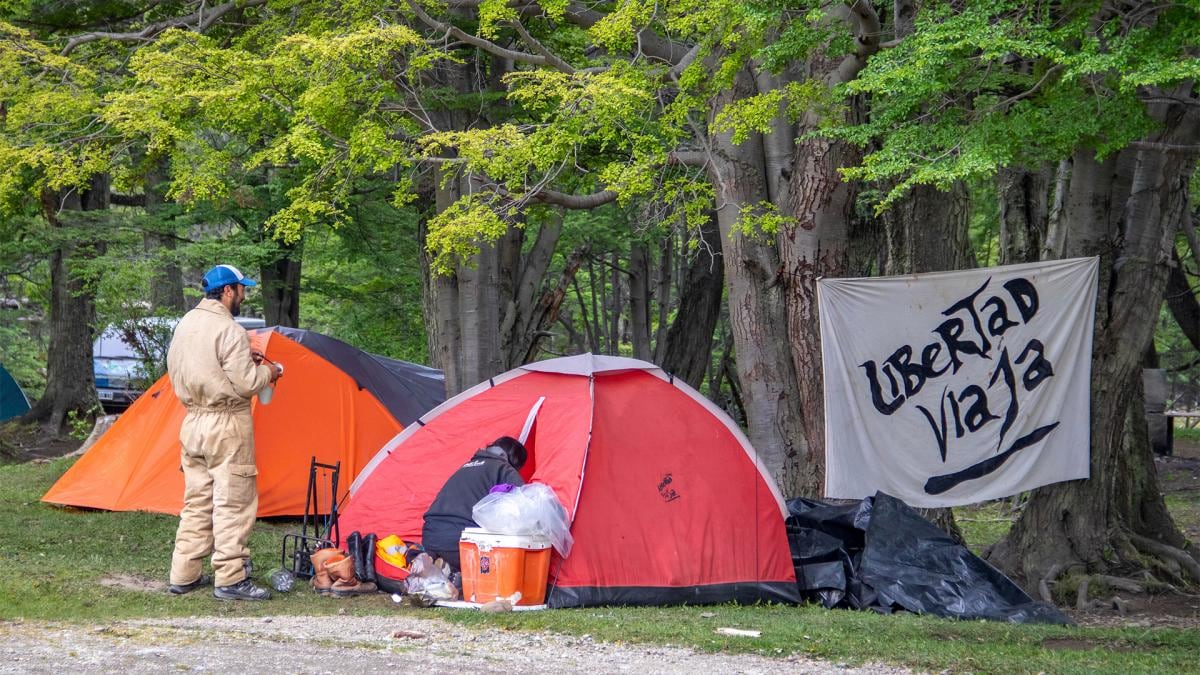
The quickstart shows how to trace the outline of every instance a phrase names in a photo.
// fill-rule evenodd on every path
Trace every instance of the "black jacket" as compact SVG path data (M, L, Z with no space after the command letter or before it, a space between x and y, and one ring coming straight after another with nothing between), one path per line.
M494 486L506 483L519 486L525 483L517 471L509 462L502 448L491 446L479 451L449 478L425 514L422 542L425 549L433 551L457 551L459 539L464 528L478 526L472 519L472 509L477 502L489 493Z

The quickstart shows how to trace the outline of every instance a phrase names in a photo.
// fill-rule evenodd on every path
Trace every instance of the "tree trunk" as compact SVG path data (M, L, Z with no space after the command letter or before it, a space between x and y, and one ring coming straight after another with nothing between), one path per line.
M824 417L823 378L816 287L817 278L843 276L848 264L849 229L857 191L855 186L842 180L838 169L858 164L860 152L848 143L821 138L806 137L802 132L796 151L786 214L795 219L796 225L780 236L780 255L787 286L788 336L801 398L800 404L807 447L798 464L797 486L799 494L815 496L822 494L824 482ZM810 120L805 129L816 129L815 121Z
M181 267L174 258L174 252L176 248L176 238L173 231L146 232L144 236L144 246L146 251L160 260L157 271L151 281L151 303L154 311L166 310L170 313L181 314L188 309L183 290L183 280ZM169 218L160 218L162 207L164 203L167 178L165 166L160 165L147 175L145 190L145 209L148 215L156 221L154 227L161 229L170 227L172 222Z
M1047 166L1038 171L1004 168L999 171L997 178L1000 230L999 261L1002 265L1038 261L1047 236L1049 216L1049 198L1053 176L1051 169Z
M1165 509L1147 444L1126 443L1125 423L1134 402L1142 361L1158 318L1176 233L1187 214L1187 186L1195 166L1195 153L1171 152L1156 144L1195 145L1200 138L1200 109L1183 108L1154 110L1165 130L1146 138L1140 149L1123 151L1118 157L1098 163L1086 149L1075 154L1062 216L1066 229L1066 255L1100 255L1101 265L1092 366L1091 437L1091 478L1061 483L1035 490L1017 523L989 555L994 562L1033 585L1052 565L1081 563L1090 571L1128 571L1145 566L1136 546L1151 558L1155 556L1139 538L1153 546L1178 545L1183 539ZM1112 213L1120 214L1114 228Z
M1170 267L1166 292L1166 302L1183 335L1187 338L1195 350L1200 351L1200 305L1197 301L1196 295L1191 286L1183 264L1176 252L1172 251L1173 263Z
M24 416L25 420L41 423L46 433L57 434L62 431L70 413L89 415L99 408L95 385L92 356L93 328L96 319L94 294L74 271L73 261L104 252L104 237L93 235L90 241L73 241L56 248L50 255L51 294L50 313L51 338L47 359L47 383L43 395ZM86 190L67 190L60 193L42 192L42 207L50 228L60 230L75 225L68 216L73 211L100 211L109 207L109 176L101 174L93 178Z
M624 308L621 273L619 269L619 256L614 252L609 257L609 282L611 290L610 300L608 304L609 330L609 349L611 354L618 354L622 331L621 324Z
M277 242L278 254L274 260L261 266L261 291L264 302L264 318L268 326L275 325L290 327L298 327L300 318L300 290L303 242L299 241L292 245Z
M513 272L517 273L518 279L506 308L500 330L506 353L505 369L510 369L536 359L540 344L556 319L563 298L551 299L558 292L564 293L578 268L578 261L565 279L560 279L559 286L540 295L541 287L548 271L562 231L562 217L560 212L556 212L539 227L534 242L521 263L520 248L516 247L516 262L510 254L501 264L502 271L507 265L515 265Z
M662 361L666 345L667 320L672 303L671 295L673 275L674 236L673 231L661 242L657 282L654 297L658 304L658 321L654 339L654 355L653 362L658 363Z
M678 312L668 331L661 366L668 372L682 379L694 388L700 388L711 359L714 330L720 317L723 282L722 243L717 222L710 221L701 227L699 235L703 242L690 261L680 290Z
M708 167L717 205L716 217L722 240L724 272L727 293L730 327L735 350L736 382L739 386L749 438L785 495L798 494L796 461L805 451L801 420L799 384L788 347L788 327L780 258L776 247L742 233L737 227L742 209L768 201L771 182L765 161L763 139L755 135L740 145L733 145L727 133L712 136L712 156ZM734 88L714 100L709 109L717 113L729 102L754 93L756 85L747 73L738 75ZM776 185L786 184L780 168Z
M973 268L977 264L969 238L969 201L965 185L956 181L949 191L943 192L932 186L917 185L902 200L886 213L884 218L889 246L885 274L894 275Z
M650 345L650 287L649 283L650 267L650 256L645 241L635 238L631 240L630 257L630 297L631 337L634 358L646 361L651 360L652 356Z
M541 343L550 335L550 327L560 319L560 310L568 288L573 281L588 252L586 246L577 249L569 256L559 277L557 284L544 293L530 312L531 320L529 326L524 334L527 338L528 350L521 358L520 363L527 363L536 360ZM569 330L574 331L569 323L564 321Z
M428 299L423 303L428 309L426 322L431 362L444 373L447 397L455 395L473 384L464 378L459 357L463 349L459 323L458 280L457 272L438 274L431 272L426 287ZM446 210L461 194L461 181L446 178L440 170L435 172L432 215ZM432 259L423 242L422 249L423 267L430 271ZM422 231L428 231L423 224Z
M461 364L464 389L503 372L500 340L499 243L484 244L480 245L480 252L458 269L459 319L462 344L462 351L459 358Z

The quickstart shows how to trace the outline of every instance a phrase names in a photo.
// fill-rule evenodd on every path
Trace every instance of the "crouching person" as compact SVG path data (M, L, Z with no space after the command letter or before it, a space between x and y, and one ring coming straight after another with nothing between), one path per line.
M454 572L460 572L459 541L464 528L477 526L472 517L473 507L497 485L506 484L521 486L524 482L519 473L527 458L527 450L518 440L506 436L497 439L477 452L448 479L425 514L422 541L423 548L432 555L441 558L449 564Z
M187 411L180 430L181 464L185 482L184 497L171 565L169 590L177 595L189 592L208 582L202 576L203 561L211 554L215 578L214 596L223 600L266 600L271 593L255 585L249 578L250 556L248 541L255 521L258 504L253 426L250 405L252 397L282 376L281 366L261 364L262 355L252 352L247 332L234 321L246 296L246 287L257 285L232 266L218 265L204 275L205 298L178 323L168 353L168 370L175 393Z

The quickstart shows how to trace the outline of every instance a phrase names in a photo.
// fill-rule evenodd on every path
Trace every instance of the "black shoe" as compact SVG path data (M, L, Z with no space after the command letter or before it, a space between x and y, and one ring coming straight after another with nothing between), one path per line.
M203 586L209 585L212 581L211 577L203 576L190 583L186 584L170 584L168 589L171 594L179 595L186 594Z
M224 600L265 600L270 599L271 595L269 591L256 585L247 578L236 584L228 586L222 586L214 588L213 597Z
M377 534L371 533L362 539L362 543L361 547L364 570L364 575L360 577L361 581L373 583L377 583L375 560L377 540Z
M360 581L364 579L365 574L364 563L361 550L361 537L360 532L356 531L348 535L344 543L347 555L353 560L355 577Z

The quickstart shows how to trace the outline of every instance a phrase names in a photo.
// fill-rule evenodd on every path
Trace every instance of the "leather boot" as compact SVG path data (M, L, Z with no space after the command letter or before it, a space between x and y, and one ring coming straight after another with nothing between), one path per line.
M371 533L362 539L362 544L361 548L363 561L364 573L359 576L360 580L371 583L376 583L377 581L375 566L375 561L377 541L377 534Z
M324 595L330 593L333 581L327 568L328 563L337 561L344 558L342 552L335 548L324 548L311 554L310 558L314 571L314 575L311 582L314 589L318 594Z
M373 594L379 591L377 584L373 582L362 582L356 579L352 579L348 581L340 580L334 582L331 591L334 596L342 598L366 594Z
M373 583L360 581L354 574L354 564L352 559L347 558L325 565L333 582L331 589L332 594L337 597L351 597L356 595L374 593L378 591L377 585Z
M356 530L346 538L345 545L347 556L353 560L354 569L354 573L357 579L364 579L366 575L364 567L364 562L361 549L362 539L360 533Z
M333 584L340 582L344 584L348 583L352 585L357 581L354 575L354 563L352 558L342 555L338 558L328 561L325 565L325 569Z

